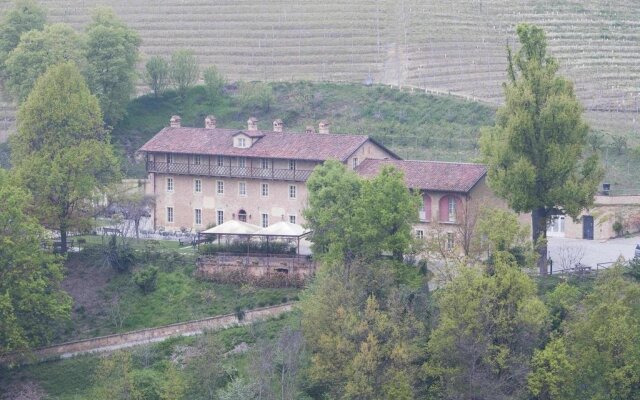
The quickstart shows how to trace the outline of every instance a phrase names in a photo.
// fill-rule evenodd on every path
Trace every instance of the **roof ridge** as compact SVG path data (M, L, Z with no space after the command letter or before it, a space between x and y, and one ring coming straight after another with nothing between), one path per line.
M462 162L451 161L429 160L409 160L405 159L401 160L385 159L367 159L362 162L370 160L372 161L387 162L411 162L424 163L451 164L462 165L483 166L487 165L482 163Z

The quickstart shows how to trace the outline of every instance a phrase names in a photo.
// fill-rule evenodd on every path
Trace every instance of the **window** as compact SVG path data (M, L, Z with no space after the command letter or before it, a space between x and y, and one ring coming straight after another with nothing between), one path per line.
M200 165L201 163L201 156L199 155L195 155L194 158L193 163L194 161L194 165Z
M238 194L243 197L247 196L246 182L239 182L238 187Z
M244 148L246 148L246 138L241 137L237 139L237 147Z
M194 182L194 192L199 193L203 192L202 191L202 183L201 179L195 179Z
M296 160L289 160L288 165L289 170L295 170L296 168Z
M224 211L222 210L218 210L217 213L217 220L216 218L217 225L220 225L224 223Z
M166 163L173 163L174 159L174 158L172 153L167 153L166 156Z
M167 222L169 223L173 223L174 221L174 208L172 207L167 207Z
M261 214L261 219L262 227L266 228L267 227L269 226L269 218L268 214L264 213Z
M293 224L296 224L296 215L289 215L289 222Z
M264 197L268 197L269 195L269 184L267 183L262 183L261 186L261 196Z
M219 195L223 195L224 193L224 181L217 181L217 186L216 193Z
M270 167L269 159L261 159L261 168L264 169L269 169Z
M352 162L353 166L352 164L353 169L357 169L356 168L358 165L358 158L356 157L355 156L352 160Z
M174 190L174 183L173 178L169 177L166 181L167 187L166 185L167 192L173 192Z
M416 238L419 239L423 239L424 237L424 230L420 229L417 229L416 232Z
M244 222L248 221L247 220L247 214L245 210L243 209L241 209L238 213L238 217L239 221Z
M454 233L452 232L448 232L447 234L446 249L448 250L452 250L454 247Z
M224 157L219 155L218 157L217 155L217 166L220 167L224 166Z
M202 210L200 209L196 209L194 210L195 224L197 225L201 225L202 223Z
M238 167L243 168L247 167L246 166L246 159L245 157L242 157L238 158Z
M451 195L448 199L448 222L455 222L456 220L456 198L452 196Z
M297 194L297 186L295 185L290 185L289 188L289 198L291 199L295 199Z

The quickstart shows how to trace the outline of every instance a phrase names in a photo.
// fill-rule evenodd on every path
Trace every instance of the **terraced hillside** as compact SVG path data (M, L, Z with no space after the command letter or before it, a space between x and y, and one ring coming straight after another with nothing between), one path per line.
M177 48L186 47L194 50L203 65L216 64L231 79L256 80L320 80L362 82L368 80L390 84L408 85L467 96L494 103L502 101L501 84L505 76L505 44L515 42L515 24L525 21L542 25L548 33L551 51L560 61L563 73L575 81L577 91L587 109L594 112L591 119L600 127L634 131L640 106L640 10L635 0L595 0L587 2L572 0L523 0L515 2L504 0L353 0L347 3L339 0L312 1L298 0L39 0L48 10L51 22L66 22L79 28L88 21L91 8L100 5L109 5L134 28L139 31L143 39L142 49L145 57L157 54L167 55ZM6 0L0 6L8 7L10 3Z

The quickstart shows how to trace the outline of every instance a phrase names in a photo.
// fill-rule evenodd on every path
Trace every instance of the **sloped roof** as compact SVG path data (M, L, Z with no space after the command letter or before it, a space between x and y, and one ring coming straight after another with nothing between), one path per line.
M304 234L309 232L309 230L300 225L291 223L286 221L281 221L269 226L265 228L262 228L254 233L256 235L261 235L286 236L300 236Z
M356 172L365 177L374 177L379 173L383 166L389 165L393 166L404 173L404 178L408 187L415 189L419 189L435 191L467 193L475 186L477 182L485 176L487 172L486 166L481 164L429 161L403 160L382 160L366 159L356 168Z
M369 140L387 151L391 157L398 158L394 153L367 136L360 135L302 133L262 131L254 131L248 132L240 130L219 128L213 129L183 127L177 128L165 127L138 150L142 152L164 152L189 154L215 155L249 157L291 159L321 161L332 159L344 161L362 145ZM249 148L237 148L233 146L233 136L239 133L243 133L249 136L256 137L262 136Z
M251 234L261 229L259 226L235 220L230 220L219 225L199 233L208 234Z

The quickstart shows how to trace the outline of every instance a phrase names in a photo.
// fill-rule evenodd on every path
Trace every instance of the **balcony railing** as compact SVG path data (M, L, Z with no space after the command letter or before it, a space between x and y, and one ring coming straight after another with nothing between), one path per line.
M274 180L297 181L302 182L306 181L312 172L312 170L287 169L277 169L271 168L267 169L229 166L222 166L202 164L171 163L151 161L147 161L147 172L183 175L190 175L245 178L252 178L268 180Z

